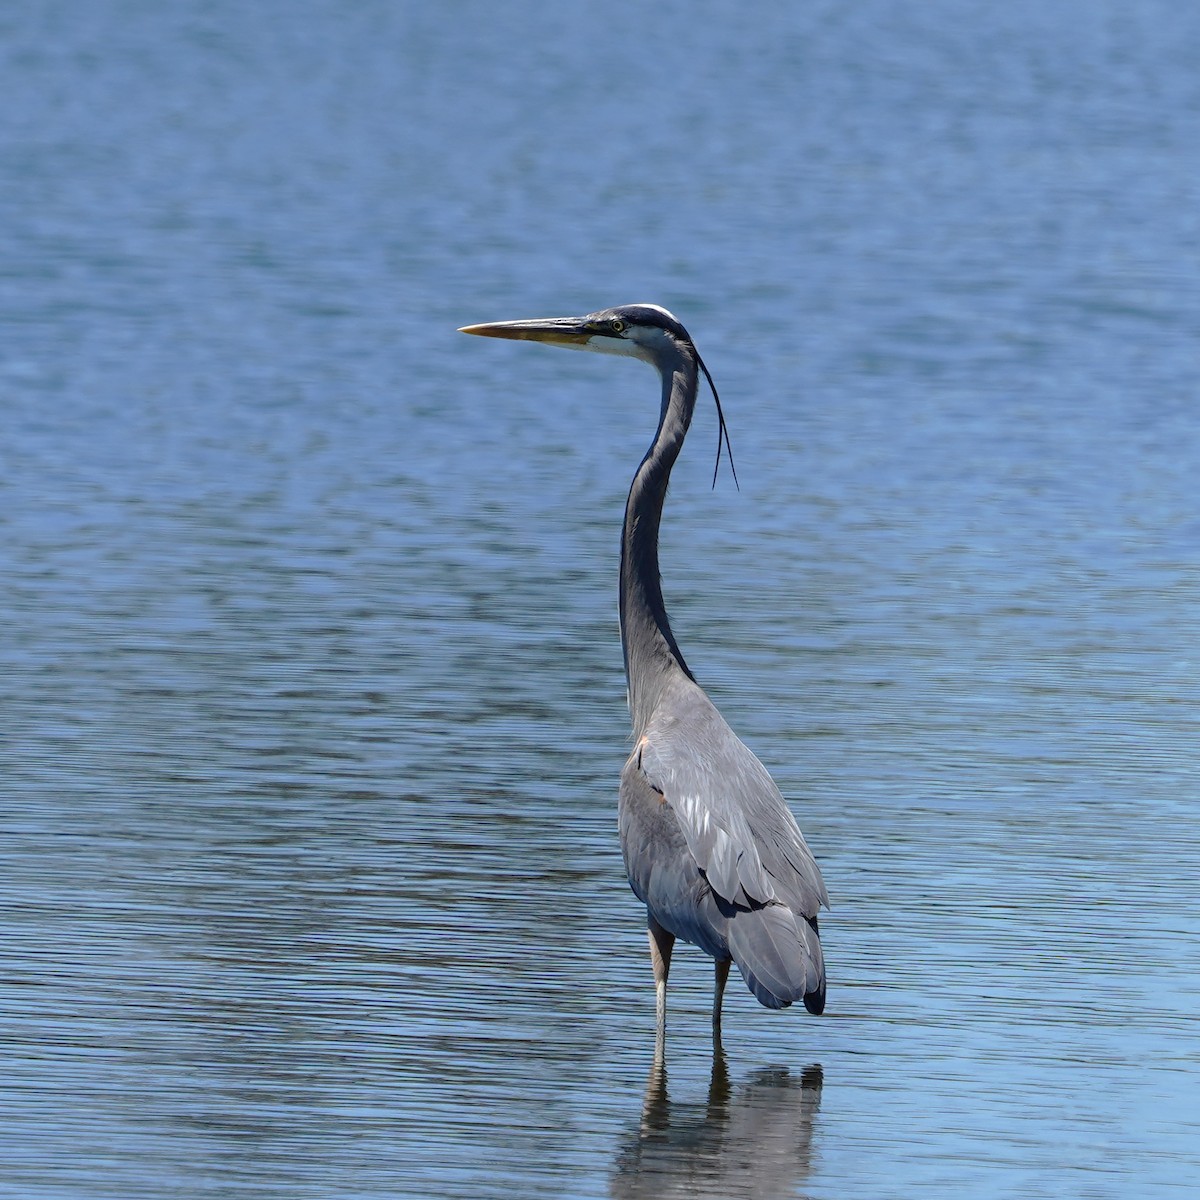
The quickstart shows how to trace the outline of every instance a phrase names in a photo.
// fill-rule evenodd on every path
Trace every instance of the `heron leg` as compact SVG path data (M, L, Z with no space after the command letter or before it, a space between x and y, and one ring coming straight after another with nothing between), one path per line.
M675 936L659 924L653 917L648 915L648 936L656 990L656 1057L662 1058L665 1043L666 1003L666 989L671 957Z
M721 1047L721 1027L723 995L730 971L732 959L715 960L715 974L712 1025L714 1049L719 1051Z

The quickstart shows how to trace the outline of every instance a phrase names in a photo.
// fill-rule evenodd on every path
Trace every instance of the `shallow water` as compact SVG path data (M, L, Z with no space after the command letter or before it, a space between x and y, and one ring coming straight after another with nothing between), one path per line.
M1200 314L1200 16L1163 0L1116 5L816 4L750 19L734 4L572 7L255 5L109 3L28 7L0 18L0 236L3 769L0 852L0 1194L34 1198L201 1196L1190 1196L1200 1175L1197 1003L1198 468L1194 340ZM653 994L640 912L622 877L614 797L628 732L615 612L615 552L626 483L653 429L658 387L640 365L464 339L466 322L572 312L640 298L666 303L690 326L721 389L742 485L709 487L717 428L703 401L664 518L664 588L682 649L726 716L775 773L821 863L835 907L821 923L831 977L827 1015L767 1012L731 983L722 1061L708 1050L709 964L683 947L673 969L666 1078L652 1074Z

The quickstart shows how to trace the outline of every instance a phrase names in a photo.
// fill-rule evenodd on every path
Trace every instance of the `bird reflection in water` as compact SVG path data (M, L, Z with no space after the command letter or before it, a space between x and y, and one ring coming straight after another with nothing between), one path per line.
M668 1200L672 1197L757 1198L793 1197L810 1172L814 1120L819 1109L823 1075L820 1064L808 1065L798 1077L784 1067L763 1068L735 1087L731 1086L725 1054L719 1048L714 1055L707 1101L673 1104L669 1098L665 1060L655 1056L637 1129L626 1136L615 1163L609 1194L617 1200Z

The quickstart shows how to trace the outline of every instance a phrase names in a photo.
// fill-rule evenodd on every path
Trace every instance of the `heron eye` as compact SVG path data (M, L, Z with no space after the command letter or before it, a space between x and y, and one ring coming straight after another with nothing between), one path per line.
M626 327L624 320L619 319L613 319L610 324L610 327L613 332L617 334L623 333Z

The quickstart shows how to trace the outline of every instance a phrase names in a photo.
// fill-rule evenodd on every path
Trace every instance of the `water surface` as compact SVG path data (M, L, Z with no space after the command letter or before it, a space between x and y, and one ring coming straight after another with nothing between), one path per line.
M1113 4L813 4L753 17L734 4L573 7L178 3L25 6L0 18L0 326L3 738L0 857L0 1193L24 1198L486 1196L1191 1196L1200 1172L1197 1005L1198 472L1194 336L1200 325L1200 15L1161 0ZM716 419L703 401L663 521L665 593L683 652L729 720L775 773L821 863L835 906L822 925L831 975L827 1016L768 1012L731 985L723 1061L708 1046L709 965L696 951L675 956L666 1076L652 1072L653 993L641 917L620 869L614 798L628 730L615 611L615 556L625 485L654 428L658 387L640 365L464 339L455 326L645 299L667 304L689 325L722 391L742 485L710 487Z

